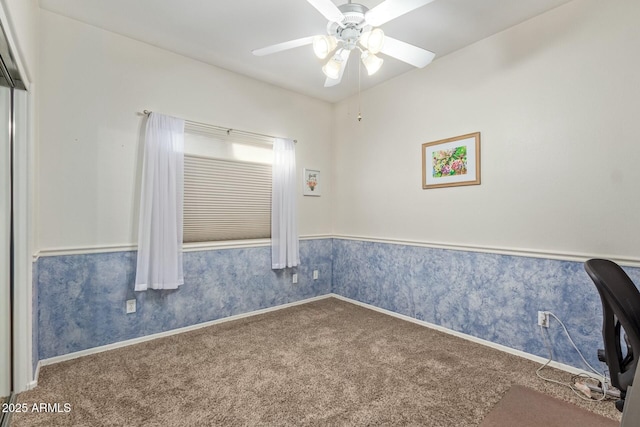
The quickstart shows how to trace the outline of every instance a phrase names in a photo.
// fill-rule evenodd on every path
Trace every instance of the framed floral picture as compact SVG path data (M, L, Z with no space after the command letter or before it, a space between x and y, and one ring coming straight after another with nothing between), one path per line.
M422 144L422 185L423 189L480 184L480 132L460 136Z
M303 186L303 194L306 196L321 196L321 178L320 171L318 170L304 168Z

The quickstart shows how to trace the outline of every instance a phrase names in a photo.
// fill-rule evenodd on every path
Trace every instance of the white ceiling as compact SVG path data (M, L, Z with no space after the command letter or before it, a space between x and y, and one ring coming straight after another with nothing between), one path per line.
M338 101L358 92L358 61L351 60L341 84L332 88L324 88L325 77L321 70L321 62L314 56L311 46L305 46L263 57L256 57L250 53L254 49L293 39L319 34L326 34L326 19L305 0L43 0L39 0L42 8L229 70L288 89L330 102ZM386 34L436 53L436 59L570 1L566 0L436 0L431 3L381 26ZM370 78L362 67L361 86L363 90L409 71L414 68L395 59L380 54L385 60L381 70ZM367 8L375 7L382 0L359 0ZM347 1L333 0L339 6Z

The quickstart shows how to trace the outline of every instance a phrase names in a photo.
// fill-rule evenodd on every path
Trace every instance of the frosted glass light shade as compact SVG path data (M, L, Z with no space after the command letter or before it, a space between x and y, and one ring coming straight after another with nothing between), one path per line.
M334 57L328 61L322 68L323 73L330 79L338 79L344 62L338 60Z
M324 59L336 48L337 44L335 37L331 36L317 36L313 38L313 49L316 56L320 59Z
M370 76L376 73L381 67L384 61L384 60L371 53L367 51L364 51L361 56L361 59L367 70L368 75Z
M371 31L365 32L360 36L360 42L362 45L364 47L372 53L375 54L380 52L384 45L385 37L383 30L376 28Z

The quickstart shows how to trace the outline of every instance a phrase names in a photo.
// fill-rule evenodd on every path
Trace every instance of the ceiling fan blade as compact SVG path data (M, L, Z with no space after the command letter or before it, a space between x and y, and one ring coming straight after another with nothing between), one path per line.
M308 37L292 40L258 49L252 51L253 55L258 56L263 56L294 48L306 45L313 44L314 36Z
M387 55L395 58L419 68L423 68L431 62L435 56L435 53L426 50L396 39L386 36L381 52Z
M336 22L340 23L344 19L344 15L334 3L330 0L306 0L314 7L327 19L332 22Z
M351 51L345 50L344 50L342 54L343 61L342 66L337 79L332 79L328 77L326 78L325 82L324 87L332 87L338 85L341 81L345 70L347 66L347 64Z
M433 1L434 0L386 0L368 11L365 15L365 19L367 23L375 27L379 26L404 14L412 11Z

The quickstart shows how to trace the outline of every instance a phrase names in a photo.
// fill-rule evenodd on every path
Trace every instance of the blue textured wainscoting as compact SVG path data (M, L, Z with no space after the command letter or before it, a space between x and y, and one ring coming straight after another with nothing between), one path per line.
M324 295L330 292L532 354L548 357L537 323L537 310L551 310L565 323L578 347L593 366L599 369L603 366L596 359L596 349L602 348L601 327L601 304L596 289L584 270L583 263L516 256L428 248L415 246L341 239L301 240L301 266L296 269L276 272L270 269L270 247L189 252L184 254L185 285L176 291L133 292L136 252L127 252L41 257L34 265L34 307L33 356L34 370L38 361L91 348ZM554 351L554 360L584 369L584 365L565 337L559 324L552 318L549 333ZM137 313L125 315L125 300L133 298L137 300ZM636 284L640 284L640 268L624 268ZM299 284L292 284L291 276L294 271L299 274ZM312 280L313 269L320 269L320 280Z
M184 253L185 284L175 291L159 291L133 292L137 252L125 252L41 257L34 268L38 306L34 344L38 350L35 358L46 359L95 347L280 305L330 293L332 281L332 238L300 241L301 267L279 271L271 271L271 251L269 247L215 250ZM138 312L125 315L125 300L136 298ZM298 272L299 284L292 284L292 272ZM314 281L311 274L314 269L320 270L319 279Z
M593 283L584 270L582 262L575 262L481 253L349 240L335 239L333 243L333 292L349 298L542 357L548 357L537 323L537 310L552 311L565 323L574 340L591 365L598 369L602 368L596 357L597 349L603 347L601 333L602 314L600 298ZM562 333L560 325L552 318L549 330L554 352L554 360L579 368L587 369ZM624 268L636 284L640 284L640 268Z

